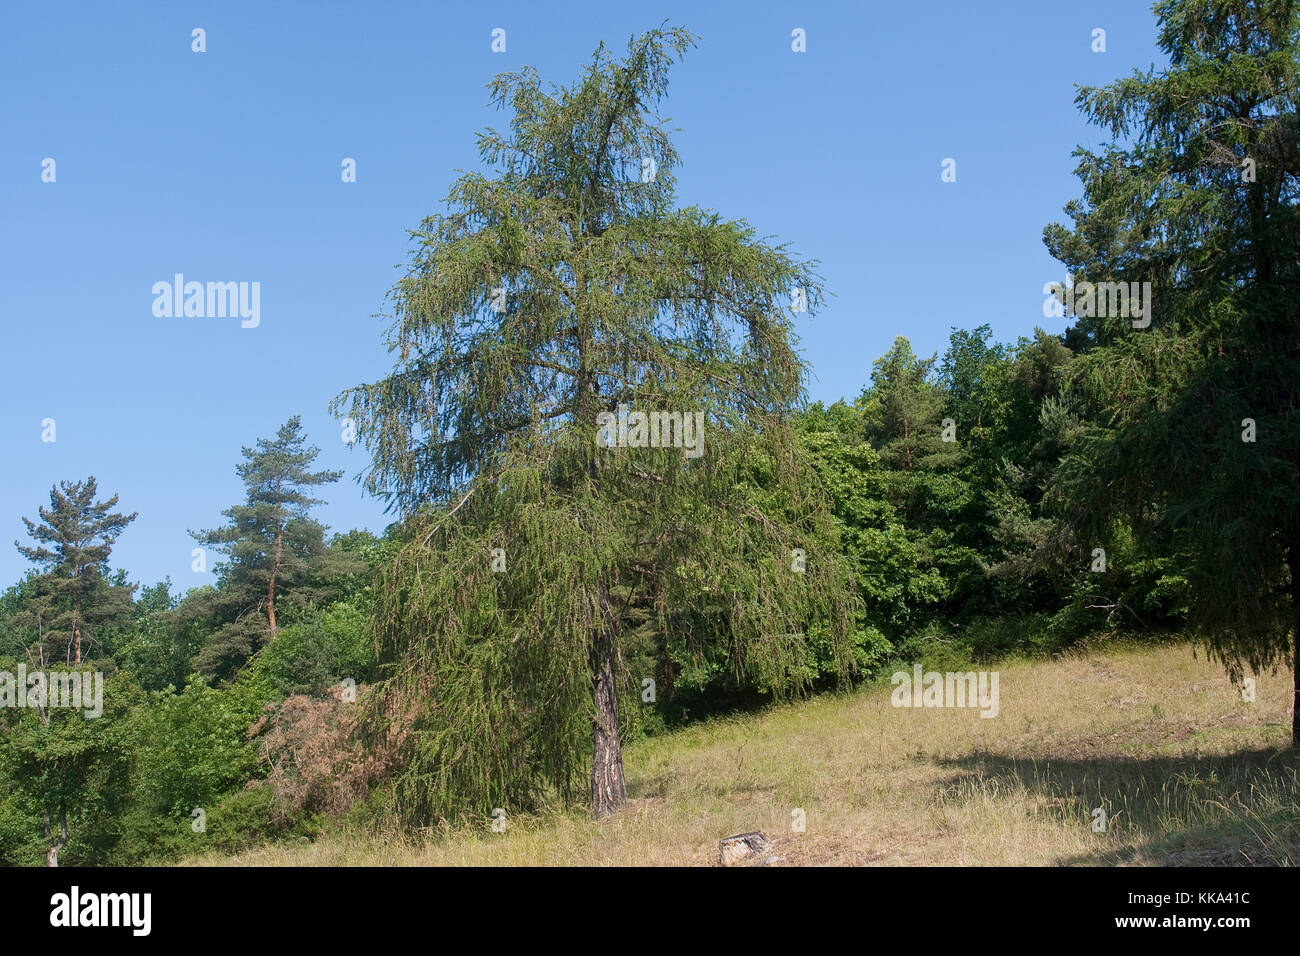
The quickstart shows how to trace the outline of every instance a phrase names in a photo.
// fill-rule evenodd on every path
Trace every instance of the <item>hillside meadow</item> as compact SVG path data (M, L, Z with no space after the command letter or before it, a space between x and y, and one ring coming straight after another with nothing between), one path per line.
M489 822L403 837L338 828L312 843L270 845L233 856L212 854L189 858L191 865L717 865L721 837L758 828L774 840L775 865L1292 865L1300 858L1299 757L1289 746L1289 674L1259 675L1256 702L1247 704L1219 667L1184 643L1149 647L1102 643L1052 659L1000 665L1000 712L994 720L981 718L977 709L908 709L891 707L888 683L707 722L628 745L625 756L630 805L614 818L593 822L579 809L508 818L506 833L492 833ZM1108 816L1107 833L1092 832L1093 809L1101 806ZM795 808L806 811L805 832L791 833Z

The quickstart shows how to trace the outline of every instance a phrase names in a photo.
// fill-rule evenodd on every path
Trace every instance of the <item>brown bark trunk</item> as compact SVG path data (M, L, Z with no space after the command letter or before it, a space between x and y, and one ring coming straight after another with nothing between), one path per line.
M1293 747L1300 745L1300 545L1292 545L1288 551L1288 562L1291 579L1291 591L1293 603L1292 658L1293 680L1293 706L1292 721Z
M82 606L82 599L80 593L76 593L74 597L73 629L74 663L79 665L81 661L81 640L80 625ZM78 566L73 568L73 578L79 577L82 569Z
M594 711L593 716L593 758L591 774L591 815L596 819L606 817L618 810L626 802L626 793L617 702L617 629L607 580L601 580L598 594L600 618L594 629L590 654ZM576 411L577 420L584 424L594 423L598 404L597 383L591 360L592 335L584 314L583 295L586 285L586 276L579 276L576 285L575 321L578 364ZM594 454L588 461L588 476L594 485L599 482L599 468Z
M269 628L273 633L276 629L276 622L274 602L274 587L275 579L273 574L268 581L267 605Z
M626 789L622 757L616 685L616 637L607 585L601 585L600 597L603 623L592 649L593 669L593 700L595 707L593 722L593 761L591 779L592 816L597 819L610 815L626 802Z
M273 559L268 582L267 605L269 628L272 633L277 630L274 601L275 589L275 582L282 559L282 538L283 534L280 520L277 518L276 523L275 554ZM279 503L277 483L277 508Z
M44 819L44 828L43 833L46 840L50 842L46 852L46 867L57 867L59 852L68 840L68 835L66 815L66 810L60 809L60 837L56 840L52 839L50 812L45 810Z
M73 621L73 650L74 658L73 663L80 664L81 656L80 622L81 612L81 600L79 595L74 598ZM74 578L79 571L80 570L74 570Z

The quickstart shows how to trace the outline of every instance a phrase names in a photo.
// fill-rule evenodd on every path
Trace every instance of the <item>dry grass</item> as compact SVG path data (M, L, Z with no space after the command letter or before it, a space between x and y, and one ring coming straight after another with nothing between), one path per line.
M1289 747L1290 674L1257 676L1257 703L1245 703L1219 667L1181 645L1155 648L1114 647L1076 653L1061 659L1000 665L1000 715L984 720L976 709L895 709L886 686L771 709L757 716L716 720L630 746L625 756L631 800L625 812L598 824L573 811L511 818L506 834L491 833L487 823L414 838L335 833L313 844L267 846L232 857L204 856L190 863L256 865L715 865L720 837L758 828L774 838L785 865L1293 864L1300 860L1300 756ZM1091 832L1091 811L1103 806L1111 822L1107 833ZM806 832L792 833L793 809L806 812Z

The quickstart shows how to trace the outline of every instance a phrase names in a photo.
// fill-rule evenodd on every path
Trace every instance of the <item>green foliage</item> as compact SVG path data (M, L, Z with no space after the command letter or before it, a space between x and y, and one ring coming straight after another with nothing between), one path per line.
M88 717L83 709L51 706L0 707L0 778L7 782L7 796L0 807L0 858L21 865L43 865L45 851L56 843L66 826L66 842L60 848L60 860L87 865L103 862L118 837L116 821L128 802L131 763L136 744L129 718L131 707L140 699L139 691L125 674L109 674L101 686L102 714ZM64 674L80 673L83 684L93 679L94 669L87 666L59 669ZM0 671L16 673L17 661L0 659Z
M1066 207L1074 228L1052 225L1044 233L1049 250L1080 280L1146 281L1153 283L1155 307L1147 329L1122 320L1080 316L1066 340L1078 354L1067 383L1081 401L1086 426L1053 479L1051 495L1071 533L1097 542L1118 521L1133 529L1150 555L1167 555L1171 540L1185 557L1178 566L1155 569L1169 607L1181 603L1179 578L1188 581L1193 623L1208 646L1234 673L1292 661L1300 584L1300 416L1297 412L1300 354L1293 309L1300 286L1300 7L1288 0L1161 0L1155 8L1169 67L1079 91L1077 102L1086 116L1117 139L1100 153L1077 150L1084 198ZM1242 441L1245 418L1257 423L1257 441ZM1248 159L1255 175L1242 174Z
M161 690L168 687L178 688L183 686L195 653L202 642L202 635L194 633L194 628L179 625L175 610L177 603L170 595L170 579L141 590L141 597L134 603L131 623L113 644L112 656L119 666L131 673L144 690Z
M36 801L14 789L8 789L0 798L0 866L30 866L43 865L47 843L41 838L42 826L42 815Z
M306 611L302 620L279 630L258 656L252 671L262 676L282 695L303 694L322 696L332 686L349 677L359 685L373 680L375 667L373 642L369 630L369 610L344 602L336 602L327 608Z
M262 845L276 839L294 839L308 842L321 832L323 820L317 815L306 815L287 824L276 821L276 810L270 788L263 784L233 791L222 797L208 813L204 838L198 842L203 850L216 850L231 853Z
M584 767L583 738L593 739L592 812L605 813L622 801L618 703L643 675L627 673L624 651L636 649L668 688L684 670L688 681L713 682L726 671L764 694L798 693L821 671L808 635L819 624L827 673L845 677L853 670L852 596L817 483L790 426L803 391L789 305L796 290L811 311L822 301L814 266L760 240L749 224L673 203L675 153L656 112L670 66L694 41L685 30L656 30L632 41L625 59L615 60L602 46L576 85L546 93L533 70L499 76L491 86L495 102L513 113L508 136L489 129L479 141L490 175L467 173L452 186L448 213L424 220L408 274L393 291L395 319L388 341L399 360L388 378L350 390L336 399L374 455L365 485L404 512L409 537L382 579L375 622L390 675L372 699L371 732L388 735L398 714L404 768L394 788L399 811L418 822L481 807L534 805L551 790L569 798ZM620 406L700 416L703 454L605 441ZM638 176L642 155L656 156L657 176L647 184ZM804 574L791 557L802 549L810 557Z
M925 541L909 524L894 501L894 476L881 464L879 455L863 437L865 412L860 403L850 407L841 402L828 409L814 404L801 421L804 442L831 503L843 549L853 562L855 582L864 604L862 622L870 621L896 632L915 626L938 604L945 591L945 583L937 570L928 565Z
M246 733L273 694L265 683L251 678L222 689L211 688L197 675L193 675L181 693L153 692L147 706L135 711L132 731L134 738L147 743L138 756L136 780L140 801L151 811L187 821L193 808L213 806L224 792L248 782L259 766L256 752Z
M227 792L205 807L203 829L195 830L195 816L155 813L141 803L135 803L121 816L121 835L107 864L116 866L139 865L164 865L179 858L213 851L234 853L278 840L310 840L321 832L322 819L310 815L288 822L277 819L270 789L261 783Z
M968 651L970 659L977 661L992 661L1016 655L1041 656L1060 650L1067 642L1060 640L1051 632L1048 621L1040 614L1006 614L993 617L974 617L959 631L961 643Z
M871 386L864 392L861 404L865 412L866 436L878 453L882 462L889 467L910 472L920 469L937 471L960 460L961 452L959 444L943 440L940 421L946 398L931 374L937 357L923 360L914 354L907 339L898 336L889 352L874 363Z
M28 535L38 543L34 547L14 543L19 551L42 570L27 601L11 621L28 633L28 657L37 662L52 662L60 657L67 663L80 663L98 642L99 631L116 618L128 613L134 587L108 577L108 562L114 541L137 516L111 512L119 496L97 503L97 482L93 475L84 481L62 482L50 490L50 508L39 507L39 523L23 518Z
M236 469L247 490L246 502L223 511L229 523L217 529L191 533L199 542L227 556L229 560L217 569L221 584L217 592L214 611L223 620L220 630L209 639L196 658L197 669L209 679L231 678L277 628L276 601L282 594L292 591L300 604L309 604L323 596L317 589L318 578L331 573L347 573L358 569L357 561L337 568L327 566L335 555L349 556L346 551L328 552L324 539L325 527L310 517L311 508L324 502L308 495L306 489L337 481L342 472L309 470L320 449L306 446L299 416L295 416L279 429L274 439L259 439L255 448L243 448L245 460Z

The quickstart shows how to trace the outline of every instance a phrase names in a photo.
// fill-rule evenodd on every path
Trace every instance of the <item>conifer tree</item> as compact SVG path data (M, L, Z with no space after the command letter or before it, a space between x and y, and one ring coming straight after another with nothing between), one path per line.
M1190 553L1194 624L1212 654L1224 661L1234 679L1251 670L1291 664L1300 701L1300 328L1295 319L1300 276L1300 5L1290 0L1162 0L1154 5L1168 68L1141 72L1105 87L1080 89L1076 103L1115 140L1099 152L1077 151L1085 198L1066 207L1074 227L1048 226L1045 243L1073 274L1076 292L1084 282L1151 283L1153 307L1148 316L1082 315L1070 330L1065 343L1079 353L1066 384L1088 409L1090 423L1059 471L1053 496L1073 533L1089 547L1102 546L1115 520L1129 520L1149 541L1174 540ZM1293 716L1293 737L1300 742L1299 706Z
M911 472L923 467L939 467L953 463L960 456L955 439L945 442L942 427L945 393L933 379L936 356L925 359L915 355L906 337L898 337L889 351L874 363L869 400L875 411L868 435L880 452L881 461L889 466Z
M35 628L42 664L53 646L63 646L65 661L78 665L82 660L83 643L94 642L96 629L110 618L129 612L134 587L108 580L108 561L114 541L137 516L111 512L119 500L116 494L106 501L96 502L97 484L94 475L81 482L61 482L50 490L50 508L38 508L39 523L23 517L29 536L39 543L31 548L14 541L19 552L42 569L37 597L20 622Z
M310 488L337 481L343 472L310 470L320 448L305 445L300 416L295 416L279 429L274 439L259 439L255 448L243 447L245 461L235 467L247 490L245 503L223 511L229 523L217 529L190 533L196 540L230 558L219 570L221 585L214 601L216 613L228 620L200 655L200 670L209 676L229 676L277 627L277 599L291 589L304 600L316 576L325 569L325 526L311 518L310 510L324 501L309 496Z
M589 766L591 812L604 817L625 802L618 696L642 681L623 666L622 636L628 624L643 632L649 622L624 618L626 606L649 607L663 641L730 661L735 671L774 693L794 692L805 679L810 625L821 623L842 675L851 671L852 596L847 567L820 540L831 540L829 515L790 425L803 394L792 325L795 314L816 309L822 294L812 265L760 240L746 222L674 203L676 153L655 107L666 93L668 68L695 40L683 29L658 29L633 40L621 60L601 46L574 86L546 88L532 69L497 76L489 88L496 104L513 112L509 133L481 133L479 149L489 171L464 174L451 189L448 213L424 220L408 274L393 290L392 374L339 395L332 407L351 418L374 456L364 484L407 518L408 542L381 582L376 624L392 674L375 697L371 731L388 733L393 713L405 715L399 804L412 819L534 803L551 787L566 797ZM676 415L656 431L646 413Z

